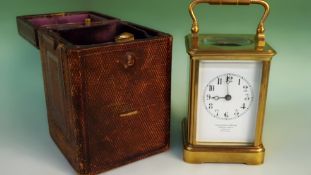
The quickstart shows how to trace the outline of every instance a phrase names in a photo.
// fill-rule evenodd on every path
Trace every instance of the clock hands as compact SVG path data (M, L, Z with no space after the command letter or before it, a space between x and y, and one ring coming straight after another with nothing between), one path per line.
M229 74L227 74L226 81L226 89L227 95L223 96L225 97L215 96L210 98L217 101L221 99L225 99L227 101L231 101L232 97L229 92L229 85L232 81L232 77L229 76Z

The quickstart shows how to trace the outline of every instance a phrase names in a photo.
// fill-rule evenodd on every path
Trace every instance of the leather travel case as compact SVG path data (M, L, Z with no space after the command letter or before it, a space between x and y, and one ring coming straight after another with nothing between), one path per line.
M48 118L50 135L71 164L79 174L96 174L167 150L169 146L170 128L170 101L172 42L172 36L146 27L112 18L100 24L82 25L63 25L44 28L40 27L38 35L44 79ZM135 40L123 43L115 43L115 37L127 31L135 36ZM25 18L18 17L18 24L25 23ZM20 28L20 33L27 33Z

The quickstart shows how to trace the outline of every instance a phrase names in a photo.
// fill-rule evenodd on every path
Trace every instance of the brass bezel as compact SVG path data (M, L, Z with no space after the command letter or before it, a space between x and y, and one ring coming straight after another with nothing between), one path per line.
M191 57L191 65L190 84L190 88L189 111L188 130L187 132L189 143L193 145L200 145L213 146L217 145L226 146L258 146L262 144L262 132L264 117L266 101L267 94L267 90L269 79L269 74L271 59L273 57L265 57L253 55L240 55L240 57L236 56L223 56L220 52L218 56L207 56L209 55L201 56L197 56ZM263 66L262 69L262 78L261 82L258 109L257 119L256 126L256 132L255 139L254 143L242 143L226 142L222 143L218 142L198 142L196 139L196 128L197 110L198 88L199 64L201 60L222 61L230 60L253 61L262 61Z

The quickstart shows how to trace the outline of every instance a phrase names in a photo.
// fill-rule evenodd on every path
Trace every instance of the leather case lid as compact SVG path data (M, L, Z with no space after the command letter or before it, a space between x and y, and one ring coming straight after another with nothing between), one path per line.
M53 28L77 28L86 26L91 25L98 25L106 23L112 20L119 20L119 19L106 15L101 14L94 12L81 11L77 12L54 13L47 14L31 15L22 16L18 16L17 19L18 30L19 34L27 40L33 45L39 49L38 34L38 30L42 29Z

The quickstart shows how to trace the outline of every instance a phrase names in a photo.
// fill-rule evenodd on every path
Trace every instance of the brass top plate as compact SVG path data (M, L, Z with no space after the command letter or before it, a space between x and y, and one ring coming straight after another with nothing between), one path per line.
M268 44L265 45L265 47L258 47L255 35L247 34L200 34L196 35L190 34L186 36L186 43L187 51L191 56L212 55L228 55L232 54L237 55L241 54L242 55L247 55L252 56L250 55L267 56L272 56L276 54L275 50Z

